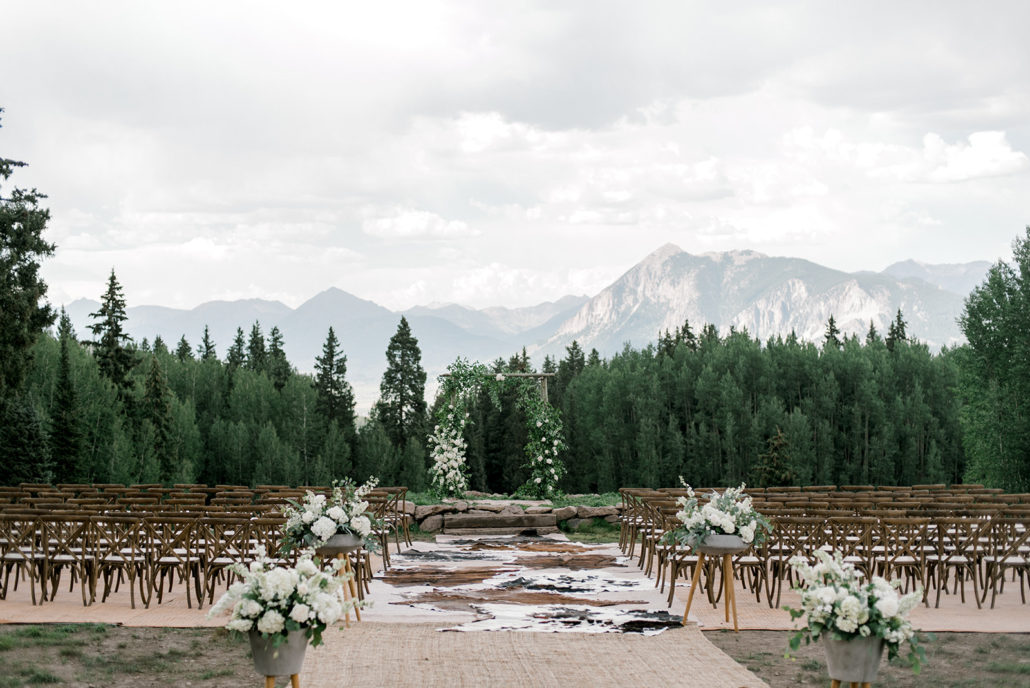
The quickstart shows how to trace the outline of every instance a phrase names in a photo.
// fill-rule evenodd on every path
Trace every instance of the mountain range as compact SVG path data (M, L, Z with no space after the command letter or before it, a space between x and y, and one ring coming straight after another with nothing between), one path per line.
M966 294L983 279L990 264L984 261L953 265L932 265L909 261L895 263L881 272L845 273L799 258L772 257L748 250L693 255L670 243L654 251L595 296L567 296L531 307L474 309L455 304L433 304L396 312L336 288L327 289L294 309L280 302L257 299L207 302L189 310L154 306L128 307L127 333L138 341L160 335L171 349L184 334L195 348L206 324L222 358L240 326L246 335L257 321L266 337L274 325L283 333L286 355L300 371L311 372L331 324L348 358L348 378L354 386L360 408L367 408L377 398L387 342L404 314L418 340L430 381L458 356L487 362L527 348L538 366L547 354L559 359L574 339L588 352L592 347L609 356L630 343L637 348L655 340L660 331L673 330L688 320L696 332L707 322L726 332L732 325L762 339L794 331L803 340L820 341L832 314L842 332L864 335L871 321L882 334L900 307L911 334L934 348L963 341L957 322ZM78 333L83 337L99 302L82 298L65 306Z

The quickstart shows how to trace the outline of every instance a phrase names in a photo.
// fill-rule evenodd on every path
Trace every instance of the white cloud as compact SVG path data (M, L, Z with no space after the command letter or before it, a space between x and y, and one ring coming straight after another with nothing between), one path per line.
M391 306L466 299L515 306L598 288L665 241L698 251L750 248L770 254L797 255L844 269L867 269L910 257L942 262L999 257L1025 222L1030 143L1030 45L1021 33L1030 20L1030 3L1004 2L989 11L959 4L774 5L747 1L703 9L689 3L605 5L543 2L483 6L437 0L355 8L320 2L308 7L226 2L211 6L188 0L157 12L147 4L54 7L24 2L7 11L0 61L5 105L0 154L30 162L12 181L48 192L57 255L43 266L54 294L96 297L112 264L124 279L130 303L193 304L227 294L273 295L294 304L332 284ZM212 275L188 281L182 275L209 269Z
M397 208L390 211L390 215L366 218L362 226L365 233L373 236L394 239L447 239L476 236L480 232L470 227L466 222L458 220L447 220L432 212L405 208Z

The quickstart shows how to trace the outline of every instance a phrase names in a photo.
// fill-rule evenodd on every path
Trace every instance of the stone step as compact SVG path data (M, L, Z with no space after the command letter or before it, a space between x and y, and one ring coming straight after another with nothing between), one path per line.
M454 535L466 535L464 536L477 535L489 536L498 535L543 535L561 532L557 526L546 526L544 527L520 528L480 528L468 529L464 528L450 529L445 529L443 534Z
M502 534L521 534L527 531L535 531L539 534L557 532L557 521L553 513L547 514L444 514L443 519L443 533L448 534L489 534L493 535Z

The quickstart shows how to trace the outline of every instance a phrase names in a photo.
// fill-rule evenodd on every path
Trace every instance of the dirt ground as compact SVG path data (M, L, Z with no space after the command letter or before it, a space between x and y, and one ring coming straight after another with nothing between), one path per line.
M0 688L16 688L52 685L73 688L164 688L171 685L201 688L233 688L262 685L250 663L246 638L234 639L222 629L133 628L96 624L0 625ZM918 677L906 666L882 664L877 688L914 688L921 685L937 688L1030 688L1030 634L939 633L927 646L928 663ZM790 633L781 631L710 631L704 636L775 688L828 685L821 646L803 646L793 659L784 658ZM278 686L288 685L287 679L279 679Z
M919 675L915 675L907 663L897 660L892 664L882 661L878 678L874 685L878 688L913 688L929 686L936 688L1030 688L1030 634L938 633L925 644L927 661ZM704 633L706 638L774 688L829 686L823 648L820 644L804 645L790 658L784 658L791 633L784 631L712 631Z
M169 686L207 688L234 688L262 685L249 661L249 645L245 637L233 638L223 629L183 629L127 627L96 624L49 624L44 626L28 625L0 625L0 688L17 688L49 685L73 688L165 688ZM280 685L288 685L288 681L280 680Z

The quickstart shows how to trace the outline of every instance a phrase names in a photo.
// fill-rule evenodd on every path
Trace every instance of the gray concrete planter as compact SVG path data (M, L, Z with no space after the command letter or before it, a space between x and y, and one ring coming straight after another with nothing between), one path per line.
M716 555L735 554L748 549L749 545L743 542L742 538L738 535L734 534L711 534L702 542L696 545L696 550L707 555Z
M255 669L259 675L268 676L289 676L300 673L303 663L308 641L303 631L290 632L284 641L278 647L274 646L274 637L263 637L257 630L250 630L249 636Z
M823 638L829 677L842 682L861 683L871 683L876 680L877 674L885 644L883 639L876 637L855 638L850 640L836 640L824 634Z
M330 537L325 544L316 549L316 553L320 556L342 554L348 553L357 550L362 546L363 540L357 535L350 533L337 533Z

